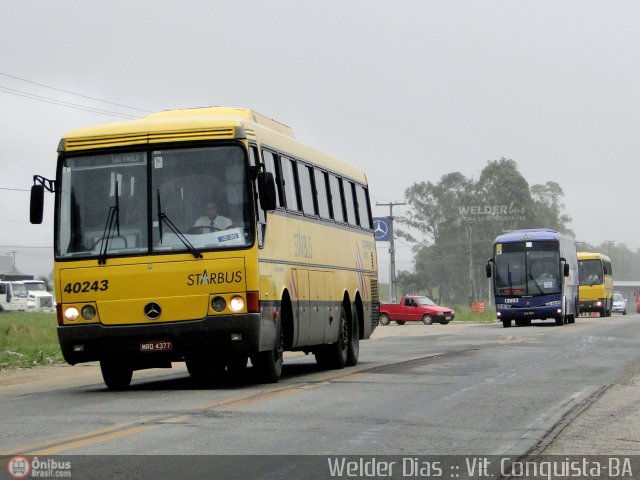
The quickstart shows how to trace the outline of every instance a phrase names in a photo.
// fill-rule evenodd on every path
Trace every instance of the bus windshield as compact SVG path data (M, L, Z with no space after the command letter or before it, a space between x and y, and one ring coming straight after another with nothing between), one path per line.
M60 259L170 252L195 251L245 247L251 244L253 229L249 190L250 186L247 159L243 148L234 144L222 146L110 153L62 158L56 245L56 257Z
M601 260L596 259L579 260L579 285L585 285L590 286L603 283L603 269Z
M510 243L497 244L495 250L495 290L497 295L538 295L556 293L561 292L561 267L557 242L549 241L526 241Z

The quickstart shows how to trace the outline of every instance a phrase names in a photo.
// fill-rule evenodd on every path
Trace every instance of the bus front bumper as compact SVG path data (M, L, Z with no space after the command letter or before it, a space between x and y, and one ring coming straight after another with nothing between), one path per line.
M579 301L579 309L580 313L595 312L602 312L605 308L605 303L604 299L599 299L595 300L591 300L587 301L583 300Z
M63 356L69 364L74 364L111 358L125 359L141 366L154 366L161 362L182 361L186 356L241 354L251 355L256 352L273 348L277 327L275 321L262 319L260 314L243 314L241 315L224 315L195 320L155 324L110 326L100 324L70 325L58 326L58 335Z
M523 320L557 318L562 316L562 310L557 306L539 306L541 307L527 308L519 308L497 309L497 318L500 320Z

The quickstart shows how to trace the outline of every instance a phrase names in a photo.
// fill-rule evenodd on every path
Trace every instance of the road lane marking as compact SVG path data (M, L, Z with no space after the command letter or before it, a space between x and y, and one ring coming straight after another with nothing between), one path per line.
M282 385L271 387L256 393L251 392L224 400L197 406L189 411L217 410L226 411L237 410L254 404L284 397L312 389L326 386L332 383L338 383L361 380L369 372L379 368L430 359L449 354L461 353L465 351L504 346L500 343L448 352L437 352L424 355L403 358L390 363L378 362L361 365L352 369L324 371L310 374L312 378L304 382L291 385ZM31 455L50 455L128 436L139 434L162 425L183 423L193 417L192 413L181 412L175 415L157 416L148 417L141 420L123 423L104 428L15 448L0 452L0 464L6 463L10 456L18 454Z

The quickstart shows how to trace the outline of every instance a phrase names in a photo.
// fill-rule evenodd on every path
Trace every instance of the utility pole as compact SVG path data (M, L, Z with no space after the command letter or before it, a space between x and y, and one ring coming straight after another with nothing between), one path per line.
M608 244L608 255L611 259L611 249L613 244L615 244L615 241L611 240L607 240L602 243L604 243Z
M396 294L396 278L395 255L395 247L393 229L393 207L395 206L406 205L406 202L390 202L388 203L376 203L376 206L389 206L390 210L389 218L392 229L390 240L390 246L389 250L390 256L390 279L391 283L390 294L391 299L389 300L393 303L397 297Z

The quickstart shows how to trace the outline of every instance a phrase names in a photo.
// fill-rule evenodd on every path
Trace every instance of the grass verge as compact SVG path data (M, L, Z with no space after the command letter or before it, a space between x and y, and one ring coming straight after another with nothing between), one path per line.
M0 370L19 367L31 367L41 365L46 365L63 362L56 331L57 323L55 313L17 312L2 312L0 316Z
M487 305L484 312L473 312L469 306L459 306L453 307L456 314L454 322L470 322L491 323L496 322L496 315L495 308L491 305Z

